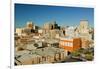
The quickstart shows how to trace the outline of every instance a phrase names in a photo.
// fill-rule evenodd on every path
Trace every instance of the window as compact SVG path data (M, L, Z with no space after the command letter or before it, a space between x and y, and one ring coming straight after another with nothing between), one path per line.
M66 42L65 44L64 42L64 46L67 46L72 47L73 45L74 44L70 42Z

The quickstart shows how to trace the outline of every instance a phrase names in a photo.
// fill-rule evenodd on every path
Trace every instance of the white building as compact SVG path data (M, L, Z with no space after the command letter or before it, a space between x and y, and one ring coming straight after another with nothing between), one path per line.
M74 37L75 31L74 33L75 27L71 26L67 28L65 28L65 35L68 36Z
M24 28L16 28L16 32L19 36L22 35L23 29Z

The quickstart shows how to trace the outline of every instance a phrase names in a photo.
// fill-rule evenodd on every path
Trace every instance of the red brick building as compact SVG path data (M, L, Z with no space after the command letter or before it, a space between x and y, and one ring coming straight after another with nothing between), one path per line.
M70 52L72 52L81 48L81 39L79 38L61 38L59 44L60 47L65 49L66 50Z

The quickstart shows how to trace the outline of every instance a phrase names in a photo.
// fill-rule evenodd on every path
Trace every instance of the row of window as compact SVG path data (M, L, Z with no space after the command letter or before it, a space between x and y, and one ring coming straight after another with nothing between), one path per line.
M64 42L62 41L61 40L60 45L65 46L73 47L71 46L73 46L73 42Z

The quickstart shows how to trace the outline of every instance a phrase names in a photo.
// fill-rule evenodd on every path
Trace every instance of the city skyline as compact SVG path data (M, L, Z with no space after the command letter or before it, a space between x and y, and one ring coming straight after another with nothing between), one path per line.
M24 4L15 4L15 27L21 27L25 26L25 25L27 21L31 21L35 24L39 26L43 26L44 23L51 21L56 21L58 25L63 26L74 26L79 25L81 19L82 20L88 20L89 22L89 26L90 24L93 28L94 24L94 9L92 8L74 7L70 7L66 6L67 7L63 6L56 6L40 5Z
M94 9L92 8L73 7L55 6L39 5L19 4L15 4L15 25L14 44L15 51L13 52L15 53L14 60L14 64L15 66L22 65L27 65L42 64L53 63L51 64L58 63L77 62L93 61L94 59L94 22ZM64 28L65 27L67 28Z

